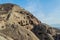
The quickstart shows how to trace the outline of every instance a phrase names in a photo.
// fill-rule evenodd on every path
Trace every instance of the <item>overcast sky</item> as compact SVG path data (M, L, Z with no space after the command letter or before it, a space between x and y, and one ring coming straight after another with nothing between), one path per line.
M5 3L11 3L16 4L24 8L29 11L40 20L44 23L51 25L52 24L59 24L60 26L60 0L0 0L0 4Z

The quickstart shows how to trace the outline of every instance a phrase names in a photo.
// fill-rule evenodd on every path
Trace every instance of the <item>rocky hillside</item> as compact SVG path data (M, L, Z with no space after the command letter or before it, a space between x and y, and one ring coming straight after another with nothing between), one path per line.
M40 21L34 16L29 12L22 8L17 5L8 3L4 4L0 4L0 40L60 40L60 30L59 30L55 28L53 28L46 24L41 22L42 21Z

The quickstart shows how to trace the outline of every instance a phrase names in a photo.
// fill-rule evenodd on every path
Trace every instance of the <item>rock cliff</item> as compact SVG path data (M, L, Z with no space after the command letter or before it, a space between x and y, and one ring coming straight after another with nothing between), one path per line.
M60 40L60 30L55 28L53 28L46 24L41 22L42 21L40 21L33 15L29 12L22 8L17 5L9 3L5 3L7 4L0 4L0 40Z

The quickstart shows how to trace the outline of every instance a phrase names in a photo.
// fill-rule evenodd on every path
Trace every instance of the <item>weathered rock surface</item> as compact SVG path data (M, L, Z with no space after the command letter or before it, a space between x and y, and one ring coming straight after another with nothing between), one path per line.
M43 23L40 21L34 16L29 12L22 8L17 5L8 3L4 4L0 4L0 40L60 40L60 31L57 29L53 28L48 25Z

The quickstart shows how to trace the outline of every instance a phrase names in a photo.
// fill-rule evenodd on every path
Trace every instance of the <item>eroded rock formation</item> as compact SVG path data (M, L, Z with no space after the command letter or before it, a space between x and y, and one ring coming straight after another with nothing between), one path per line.
M56 29L49 26L50 25L45 24L40 21L34 16L29 12L22 8L17 5L8 3L4 4L0 4L0 40L60 40L60 31Z

